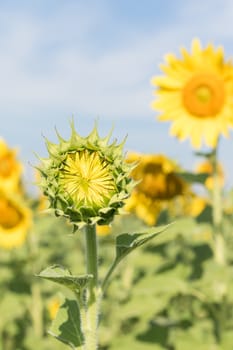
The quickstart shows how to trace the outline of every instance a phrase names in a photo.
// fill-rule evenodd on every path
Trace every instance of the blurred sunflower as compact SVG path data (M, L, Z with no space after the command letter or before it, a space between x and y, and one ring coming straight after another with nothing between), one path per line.
M190 196L190 200L188 201L187 199L187 201L184 212L186 215L190 215L192 217L196 217L200 215L204 210L207 207L208 203L207 199L199 196L195 194L194 194Z
M111 226L109 225L97 225L96 228L96 232L98 236L108 236L111 232Z
M129 199L126 200L125 209L128 212L135 213L137 217L144 221L147 225L152 226L155 224L161 211L163 210L163 206L161 202L154 199L135 189L131 195Z
M13 197L1 190L0 193L0 247L7 249L17 247L23 244L27 235L29 229L31 225L32 215L30 210L19 198L15 196Z
M233 66L231 62L225 62L223 48L219 47L216 50L210 43L206 48L202 49L199 39L195 39L192 43L191 53L189 53L182 47L181 52L182 57L178 59L172 53L165 56L166 64L161 65L161 70L166 74L163 76L157 76L152 78L152 83L157 89L155 93L156 98L151 107L162 112L158 119L162 121L172 121L171 134L182 140L189 137L193 147L199 148L203 141L210 147L216 147L218 139L221 134L228 137L228 129L233 126Z
M59 297L58 296L54 296L56 297L51 298L48 303L47 306L48 313L51 320L54 320L55 319L58 312L59 308L61 305L61 301Z
M18 191L20 187L20 181L22 173L22 167L21 163L17 160L16 155L17 157L17 151L9 148L2 138L1 140L0 138L0 187L2 187L7 191Z
M131 175L135 181L139 181L136 188L140 191L152 198L161 199L170 199L185 192L186 183L179 177L175 174L180 170L176 163L163 155L158 155L148 154L142 155L134 153L130 153L126 161L130 163L133 162L138 162L137 166L132 170Z
M213 166L210 161L206 160L198 165L196 169L197 173L201 173L210 174L210 176L208 176L205 182L205 185L208 190L212 190L214 185L213 182L214 182L212 174L213 174ZM219 183L221 187L223 187L225 182L224 176L224 172L222 167L221 164L218 164L217 166L218 178Z
M176 173L180 170L177 164L163 155L142 155L135 153L129 153L128 158L125 160L130 163L138 162L137 163L136 167L132 170L131 175L134 180L138 182L131 195L126 201L125 210L129 212L134 212L135 214L149 225L154 225L160 213L163 209L168 209L168 203L173 200L179 198L179 203L182 208L184 203L182 198L190 194L190 189L186 182L177 175Z

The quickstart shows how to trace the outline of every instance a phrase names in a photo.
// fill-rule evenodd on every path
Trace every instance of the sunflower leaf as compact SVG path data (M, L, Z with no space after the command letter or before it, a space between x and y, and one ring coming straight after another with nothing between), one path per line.
M73 300L66 299L59 309L57 313L56 317L53 321L50 330L47 332L62 342L70 346L71 349L76 350L81 349L84 342L84 338L81 329L81 320L80 313L77 302Z
M195 152L193 153L197 156L203 157L207 159L211 158L213 155L213 151L209 152Z
M161 226L149 229L147 232L139 233L135 233L131 234L127 233L120 234L116 239L116 257L115 261L119 262L127 255L138 247L142 246L144 244L167 229L169 225L164 225L166 226Z
M210 175L210 174L205 173L201 173L197 174L189 172L183 172L181 173L177 173L178 177L179 176L186 181L190 183L199 183L204 184L206 180Z
M83 289L85 288L92 277L90 274L77 276L73 276L69 270L59 265L55 265L48 267L37 275L35 276L40 277L46 279L65 286L70 289L74 292L80 294Z
M133 233L124 233L117 236L116 241L116 256L114 261L111 267L106 275L102 285L103 290L104 290L111 275L122 259L126 257L126 256L137 248L148 242L150 240L157 236L166 230L171 224L163 226L161 226L152 228L147 230L147 232Z

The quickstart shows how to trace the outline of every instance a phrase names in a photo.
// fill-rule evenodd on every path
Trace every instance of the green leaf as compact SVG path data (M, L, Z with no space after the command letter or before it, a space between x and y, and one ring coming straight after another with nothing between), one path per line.
M37 275L36 276L58 283L65 286L70 289L74 292L80 294L83 289L85 288L92 277L93 276L89 274L78 276L73 276L69 270L59 265L54 265L47 268L41 272Z
M193 153L197 156L203 157L207 159L211 158L213 155L213 151L209 151L211 152L195 152Z
M165 231L170 225L164 225L166 226L161 226L149 229L148 228L148 232L138 233L128 234L130 233L124 233L116 237L116 257L115 262L119 262L126 256L131 252L138 247L139 247L146 243L152 239L156 236Z
M82 349L82 346L84 342L84 338L81 329L81 321L80 314L77 302L73 300L66 299L59 309L57 315L55 319L52 323L50 330L47 332L62 342L67 344L74 350Z
M146 233L145 232L139 233L124 233L117 236L116 241L116 256L114 261L112 265L108 271L102 284L103 291L112 273L121 260L138 247L139 247L146 243L153 238L166 230L170 225L171 224L163 226L155 227L148 229Z
M188 172L183 172L181 173L177 173L177 175L184 179L186 181L190 183L199 183L204 184L206 180L210 175L210 174L205 173L201 173L197 174Z

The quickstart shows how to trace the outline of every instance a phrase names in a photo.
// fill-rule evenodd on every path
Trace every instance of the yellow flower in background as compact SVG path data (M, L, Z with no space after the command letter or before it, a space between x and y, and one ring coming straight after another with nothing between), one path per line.
M142 155L133 153L131 156L130 152L126 161L131 162L138 162L137 166L132 170L131 175L135 181L139 181L136 187L136 190L141 192L153 199L153 198L162 200L166 199L170 199L176 196L181 194L185 192L186 187L186 183L175 173L179 171L179 167L171 160L163 155L156 155L150 154Z
M185 213L193 217L196 217L200 215L206 207L208 203L207 199L194 195L190 197L190 201L188 202L187 203L185 207Z
M98 236L106 236L110 234L111 233L111 229L110 225L97 225L96 228L96 232Z
M208 176L205 182L206 187L208 190L212 190L214 185L213 184L213 175L212 177L213 171L213 167L210 161L206 160L198 165L196 171L198 172L196 173L201 173L210 174L209 178ZM224 176L224 172L222 167L221 164L218 164L217 167L219 186L223 187L225 182Z
M151 198L143 193L135 190L127 200L124 208L126 212L136 213L134 214L143 221L148 225L151 226L155 225L159 215L163 208L162 202Z
M20 183L22 172L22 166L20 162L16 159L17 154L16 150L10 149L7 145L3 139L0 139L0 187L4 188L7 191L19 191L20 187Z
M166 64L161 65L161 69L166 75L152 78L152 84L157 88L155 92L156 99L152 104L152 108L161 112L159 119L161 121L172 121L171 134L181 140L189 138L193 147L198 148L201 146L203 141L210 147L215 147L220 135L228 136L229 128L233 126L233 65L229 62L225 62L223 49L221 47L215 48L210 44L203 50L198 39L194 39L192 43L191 53L188 53L186 49L182 48L181 51L182 58L177 58L172 54L165 55Z
M125 210L134 213L141 219L149 225L154 225L159 215L162 210L168 208L168 202L178 197L189 194L189 186L175 173L180 170L176 163L163 155L155 155L151 154L143 155L135 153L129 153L126 161L130 163L137 163L137 164L131 173L132 178L138 182L131 195L126 201Z
M7 194L1 190L0 193L0 247L7 249L9 249L20 246L24 243L32 222L32 214L29 208L22 202L21 203L21 198Z
M53 320L55 319L60 306L61 306L61 301L59 297L53 297L53 298L49 300L47 307L50 319Z

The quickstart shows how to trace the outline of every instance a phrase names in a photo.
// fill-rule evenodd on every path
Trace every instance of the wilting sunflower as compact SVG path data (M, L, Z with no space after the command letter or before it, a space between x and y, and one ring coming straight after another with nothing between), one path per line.
M24 242L31 225L32 219L32 215L30 209L20 200L22 199L8 194L4 191L0 190L0 247L7 249L10 249L22 245Z
M70 140L66 141L58 135L60 144L53 144L47 141L47 146L49 154L49 159L41 159L41 164L38 168L42 178L40 184L43 190L44 194L48 197L51 207L55 209L55 214L59 216L64 216L68 218L75 227L81 228L88 224L93 224L97 223L101 225L108 224L124 203L124 199L128 197L130 191L132 186L132 181L129 176L131 166L125 162L122 153L124 142L120 144L113 143L109 144L110 135L101 139L95 127L88 137L84 138L77 134L72 123L71 125L72 131Z
M127 160L130 163L137 163L136 167L132 170L131 175L134 180L138 182L131 195L126 201L125 210L134 213L149 225L154 225L160 213L164 209L169 209L169 202L179 199L179 205L183 207L183 197L190 194L189 186L176 174L180 170L177 164L163 155L154 155L149 154L145 155L134 153L129 153Z
M2 138L1 140L0 138L0 187L4 188L7 191L18 191L19 189L21 176L22 174L22 167L21 163L17 160L17 151L9 148Z
M229 128L233 126L233 63L224 61L224 53L221 47L215 48L210 44L203 50L198 39L194 39L192 43L191 53L188 53L183 47L181 50L181 59L172 54L165 55L166 64L161 65L161 70L166 74L163 76L157 76L152 79L152 84L157 88L155 92L156 99L152 104L152 108L160 111L159 121L172 121L171 134L182 140L189 137L193 147L198 148L201 146L203 141L210 147L215 147L220 135L228 136Z

